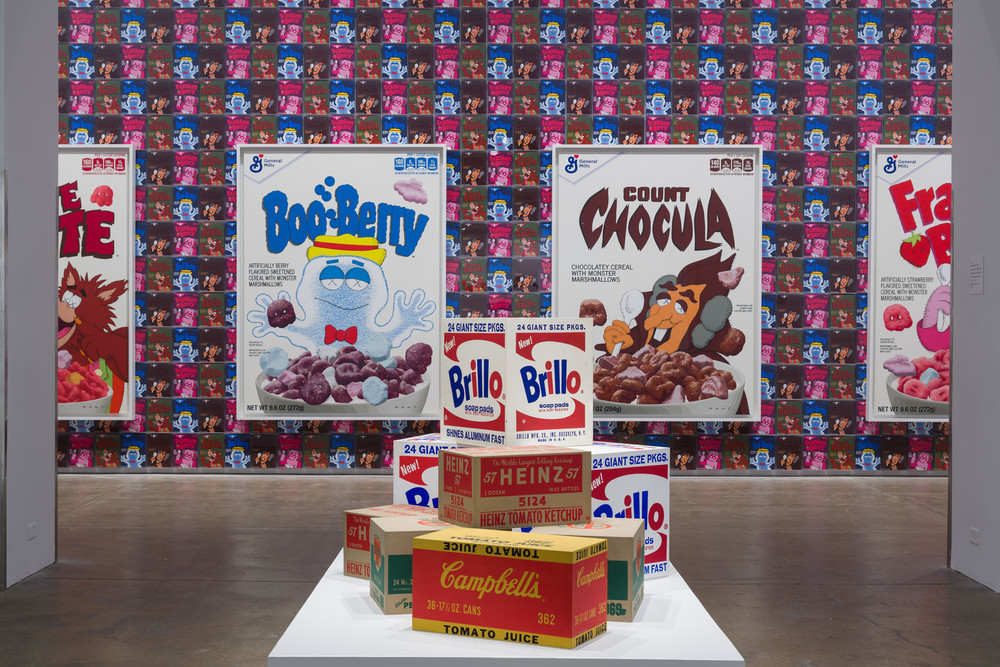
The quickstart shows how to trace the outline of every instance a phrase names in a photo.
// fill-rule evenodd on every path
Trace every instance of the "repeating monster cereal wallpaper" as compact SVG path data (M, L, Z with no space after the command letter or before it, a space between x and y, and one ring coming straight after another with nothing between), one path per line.
M595 437L670 447L674 469L710 469L712 460L732 469L947 470L950 424L908 415L886 422L868 420L869 281L870 145L951 145L952 5L951 0L605 0L414 0L391 3L367 0L57 0L59 144L130 144L135 148L134 321L133 417L122 421L84 414L59 421L58 463L65 468L272 470L308 469L319 473L392 467L392 442L401 436L437 431L437 421L409 415L239 417L237 386L257 379L238 377L238 328L248 315L238 304L237 146L248 144L397 144L401 152L416 144L445 144L445 218L440 221L445 293L437 312L448 316L549 316L553 298L553 239L565 231L553 215L554 145L755 145L761 148L759 419L742 422L724 415L676 421L598 415ZM605 306L612 320L619 318L621 294Z

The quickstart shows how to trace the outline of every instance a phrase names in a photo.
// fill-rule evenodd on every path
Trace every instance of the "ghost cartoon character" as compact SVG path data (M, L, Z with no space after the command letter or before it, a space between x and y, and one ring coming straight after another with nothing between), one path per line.
M491 292L500 293L505 293L509 291L513 285L513 281L507 277L506 271L498 270L492 276L488 284L488 286Z
M259 338L271 334L284 338L302 350L314 352L323 346L342 347L350 344L366 350L369 338L376 333L386 336L394 348L398 347L415 331L430 331L433 327L431 316L437 308L436 302L427 299L423 290L417 289L408 295L400 289L389 300L389 289L382 266L386 253L374 238L344 234L336 236L318 236L307 252L307 261L295 295L295 321L283 328L271 327L266 312L272 301L270 296L261 293L255 301L261 310L251 310L246 317L254 326L252 335ZM287 293L280 292L277 300L289 300Z

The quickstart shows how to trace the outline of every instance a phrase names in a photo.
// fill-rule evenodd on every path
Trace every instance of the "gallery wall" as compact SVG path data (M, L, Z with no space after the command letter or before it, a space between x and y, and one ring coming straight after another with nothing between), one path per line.
M347 469L391 467L391 442L403 434L436 431L436 423L408 421L242 421L235 419L235 225L234 146L241 142L447 143L449 167L446 279L448 313L455 316L533 316L551 313L551 146L557 143L758 143L765 149L761 422L597 422L594 436L671 447L675 469L742 469L763 450L766 469L948 470L950 424L870 422L865 418L868 248L868 144L951 143L952 3L940 0L548 2L413 2L398 9L370 1L164 0L61 1L59 16L59 142L133 143L136 147L136 418L129 422L59 422L57 464L76 469L226 468ZM195 358L180 351L187 342L198 352ZM198 213L183 213L189 200Z

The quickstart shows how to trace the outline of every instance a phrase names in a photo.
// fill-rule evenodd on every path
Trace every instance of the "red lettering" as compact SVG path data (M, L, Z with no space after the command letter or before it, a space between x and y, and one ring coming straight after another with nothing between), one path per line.
M936 192L938 200L934 208L934 216L937 220L944 221L951 221L952 183L945 183L938 188Z
M110 235L110 227L114 222L114 212L105 210L96 210L87 212L85 220L83 247L83 255L107 259L111 257L114 251L114 245Z
M923 233L930 241L933 254L936 262L938 266L951 263L951 222L945 222L929 228Z
M913 217L913 213L918 207L917 202L908 196L913 192L912 180L907 180L889 187L889 191L893 201L899 219L904 231L911 232L916 229L916 222Z
M81 208L80 200L77 194L77 181L72 183L64 184L59 187L60 204L64 212L65 211L77 210Z
M74 210L59 216L59 228L62 235L60 247L60 257L72 257L80 254L80 238L79 229L83 224L85 217L85 213L81 210Z

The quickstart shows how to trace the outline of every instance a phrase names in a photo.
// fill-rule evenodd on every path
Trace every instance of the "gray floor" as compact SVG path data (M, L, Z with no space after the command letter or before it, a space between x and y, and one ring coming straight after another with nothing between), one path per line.
M59 481L59 563L0 594L0 665L122 664L263 665L277 640L341 546L342 508L388 503L392 480L382 476L62 476ZM947 478L698 478L686 477L672 482L671 560L750 665L1000 665L1000 596L946 568Z

